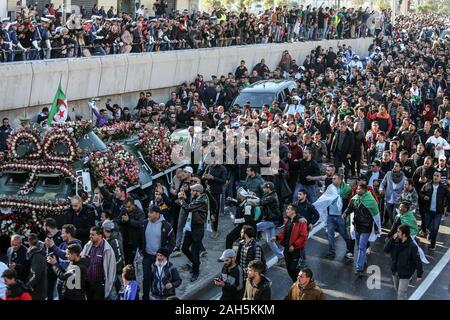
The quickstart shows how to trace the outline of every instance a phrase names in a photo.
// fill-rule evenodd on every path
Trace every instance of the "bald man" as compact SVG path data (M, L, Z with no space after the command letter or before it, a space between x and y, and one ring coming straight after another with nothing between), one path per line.
M16 270L19 279L25 282L27 281L29 270L29 263L26 258L27 248L23 245L22 241L22 237L16 234L11 236L10 244L12 245L7 249L7 254L8 268Z

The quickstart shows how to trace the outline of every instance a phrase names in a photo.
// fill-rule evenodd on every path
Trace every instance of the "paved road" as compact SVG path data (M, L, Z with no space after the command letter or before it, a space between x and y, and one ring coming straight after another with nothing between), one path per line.
M354 274L354 264L347 262L344 257L345 251L345 242L340 238L336 238L337 254L334 260L322 258L327 252L327 240L325 231L322 229L309 239L307 246L307 264L313 270L317 283L323 290L328 300L384 300L397 299L393 287L390 270L390 257L383 252L385 235L388 230L384 230L382 237L371 246L371 253L368 259L368 268L380 272L379 277L367 273L363 279L356 278ZM416 283L415 277L411 282L408 295L412 297L415 293L415 299L436 300L450 300L450 292L448 288L450 281L450 265L448 261L450 257L450 218L444 218L438 238L436 251L429 251L425 248L429 241L422 239L421 245L430 263L424 266L424 278L421 285ZM292 283L284 268L273 266L267 273L268 278L272 280L272 296L274 300L284 299ZM217 299L220 294L218 288L211 287L201 295L194 299Z

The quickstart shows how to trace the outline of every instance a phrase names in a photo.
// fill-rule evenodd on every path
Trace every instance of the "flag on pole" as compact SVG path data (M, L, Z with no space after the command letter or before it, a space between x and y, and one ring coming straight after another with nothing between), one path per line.
M52 122L65 122L68 116L68 112L67 99L61 87L61 83L60 83L51 107L48 118L48 123L50 126Z

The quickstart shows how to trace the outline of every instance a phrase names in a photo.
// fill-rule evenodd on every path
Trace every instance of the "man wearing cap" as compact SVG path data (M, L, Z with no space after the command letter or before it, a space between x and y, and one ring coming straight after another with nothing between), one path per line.
M241 300L243 296L244 286L244 271L241 266L236 263L236 254L234 250L230 249L226 249L220 258L224 263L220 277L214 279L214 285L222 288L222 294L219 300Z
M257 224L257 232L265 231L265 239L272 251L277 257L281 266L284 257L283 252L272 239L276 233L276 228L282 224L283 220L283 216L279 209L279 202L278 197L275 191L275 185L271 182L266 182L263 186L263 190L264 196L259 200L259 205L261 208L261 212L263 220Z
M150 300L165 300L169 297L176 295L175 289L181 285L182 281L178 271L174 265L168 260L170 255L170 251L165 248L161 248L157 250L156 259L154 263L152 264L149 276L151 294L150 296Z
M188 214L185 210L181 207L178 214L178 220L176 226L177 226L176 235L176 245L174 249L174 255L181 255L180 250L182 243L184 231L183 231L185 226ZM181 182L178 190L177 191L177 196L181 192L185 194L186 198L189 199L190 197L190 192L189 187L190 181L194 172L192 167L187 166L182 170ZM175 200L175 204L180 205L179 201Z
M123 242L118 238L114 232L115 230L115 223L110 220L106 220L102 223L102 227L105 239L110 245L114 253L116 260L116 277L114 283L116 294L120 291L121 287L121 283L120 281L122 270L125 265L124 251L123 246Z
M5 62L10 62L14 61L14 54L12 44L12 42L9 29L11 24L10 22L10 18L3 18L2 21L2 25L0 31L1 31L0 35L2 40L3 40L3 44L1 45L1 49L5 51L5 58L6 56Z
M36 26L34 33L33 32L32 44L34 48L30 55L30 60L34 60L39 57L43 59L50 59L51 50L51 46L50 42L48 29L50 20L47 18L41 17L40 24Z
M166 253L166 258L173 251L175 244L175 239L172 227L164 218L161 214L161 210L158 206L154 206L149 209L148 216L148 220L146 221L142 230L142 235L141 252L143 256L143 300L148 300L150 291L152 284L151 277L152 267L157 257L159 250L164 249Z
M192 199L189 203L188 200L184 193L179 193L180 204L189 215L186 223L184 240L182 246L182 252L185 254L192 264L192 271L193 273L191 283L197 280L199 276L200 258L200 252L202 245L202 240L204 236L204 232L208 209L208 199L207 195L203 193L204 189L202 185L198 184L195 184L190 187Z

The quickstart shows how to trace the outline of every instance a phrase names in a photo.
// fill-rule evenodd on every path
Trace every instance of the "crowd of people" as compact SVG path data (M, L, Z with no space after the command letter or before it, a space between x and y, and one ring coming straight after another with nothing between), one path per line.
M285 266L293 284L286 299L325 299L307 264L308 234L320 220L326 225L328 252L323 259L335 260L337 235L344 239L346 246L345 258L354 262L356 277L363 278L372 242L379 241L383 228L388 229L384 250L392 256L391 272L399 299L407 299L409 282L414 274L421 280L423 273L422 262L427 263L422 247L425 242L429 253L435 250L442 218L450 212L449 138L450 130L450 42L446 39L439 40L422 33L431 25L437 28L448 28L446 17L413 15L398 17L391 33L375 37L366 59L360 59L350 46L341 45L337 50L316 47L300 65L286 50L275 70L270 70L263 60L253 67L241 62L234 73L206 80L200 75L192 82L183 83L164 104L154 101L150 92L142 92L135 107L125 107L108 101L106 107L95 112L98 126L134 119L170 129L187 128L195 140L194 122L199 120L204 128L215 128L225 133L253 128L260 136L280 129L280 169L270 175L260 175L264 163L251 164L249 150L260 146L258 141L250 140L243 156L245 163L225 164L215 161L207 165L194 163L178 170L171 184L155 182L149 207L145 208L120 186L111 194L99 180L92 203L85 203L76 195L66 216L66 223L59 231L53 219L46 219L44 236L41 242L36 234L28 235L26 248L20 235L13 235L3 274L7 299L53 299L56 295L61 299L138 299L165 299L176 296L176 289L183 280L169 258L184 254L190 263L182 267L192 272L191 281L197 281L201 273L201 256L208 254L203 243L206 230L211 232L211 241L217 241L224 219L220 213L231 212L235 227L226 236L223 255L218 259L224 263L220 277L214 279L214 285L222 288L222 299L271 299L271 292L262 245L265 241L281 266ZM283 78L296 81L298 88L292 90L284 111L276 100L271 105L257 106L231 104L241 89L256 81ZM6 147L6 139L12 130L6 117L0 130L0 146ZM137 253L142 256L143 280L140 289L135 274ZM72 274L81 274L81 286L76 288L70 285ZM45 120L49 110L43 110L39 119Z
M318 7L307 6L281 7L268 9L258 14L249 13L244 10L239 13L223 9L217 9L210 13L181 11L174 10L168 15L166 3L157 1L154 5L155 15L150 16L148 8L141 7L133 14L123 12L118 14L112 6L106 13L103 7L94 6L91 14L87 14L83 8L81 14L72 14L66 23L62 23L62 13L51 4L47 5L43 12L38 12L35 6L21 7L19 2L14 21L9 18L2 18L0 46L1 51L0 60L5 62L70 57L83 57L134 52L149 52L182 49L190 49L264 43L276 43L307 40L340 39L363 37L391 33L392 29L390 13L386 11L378 14L368 8L364 9Z

